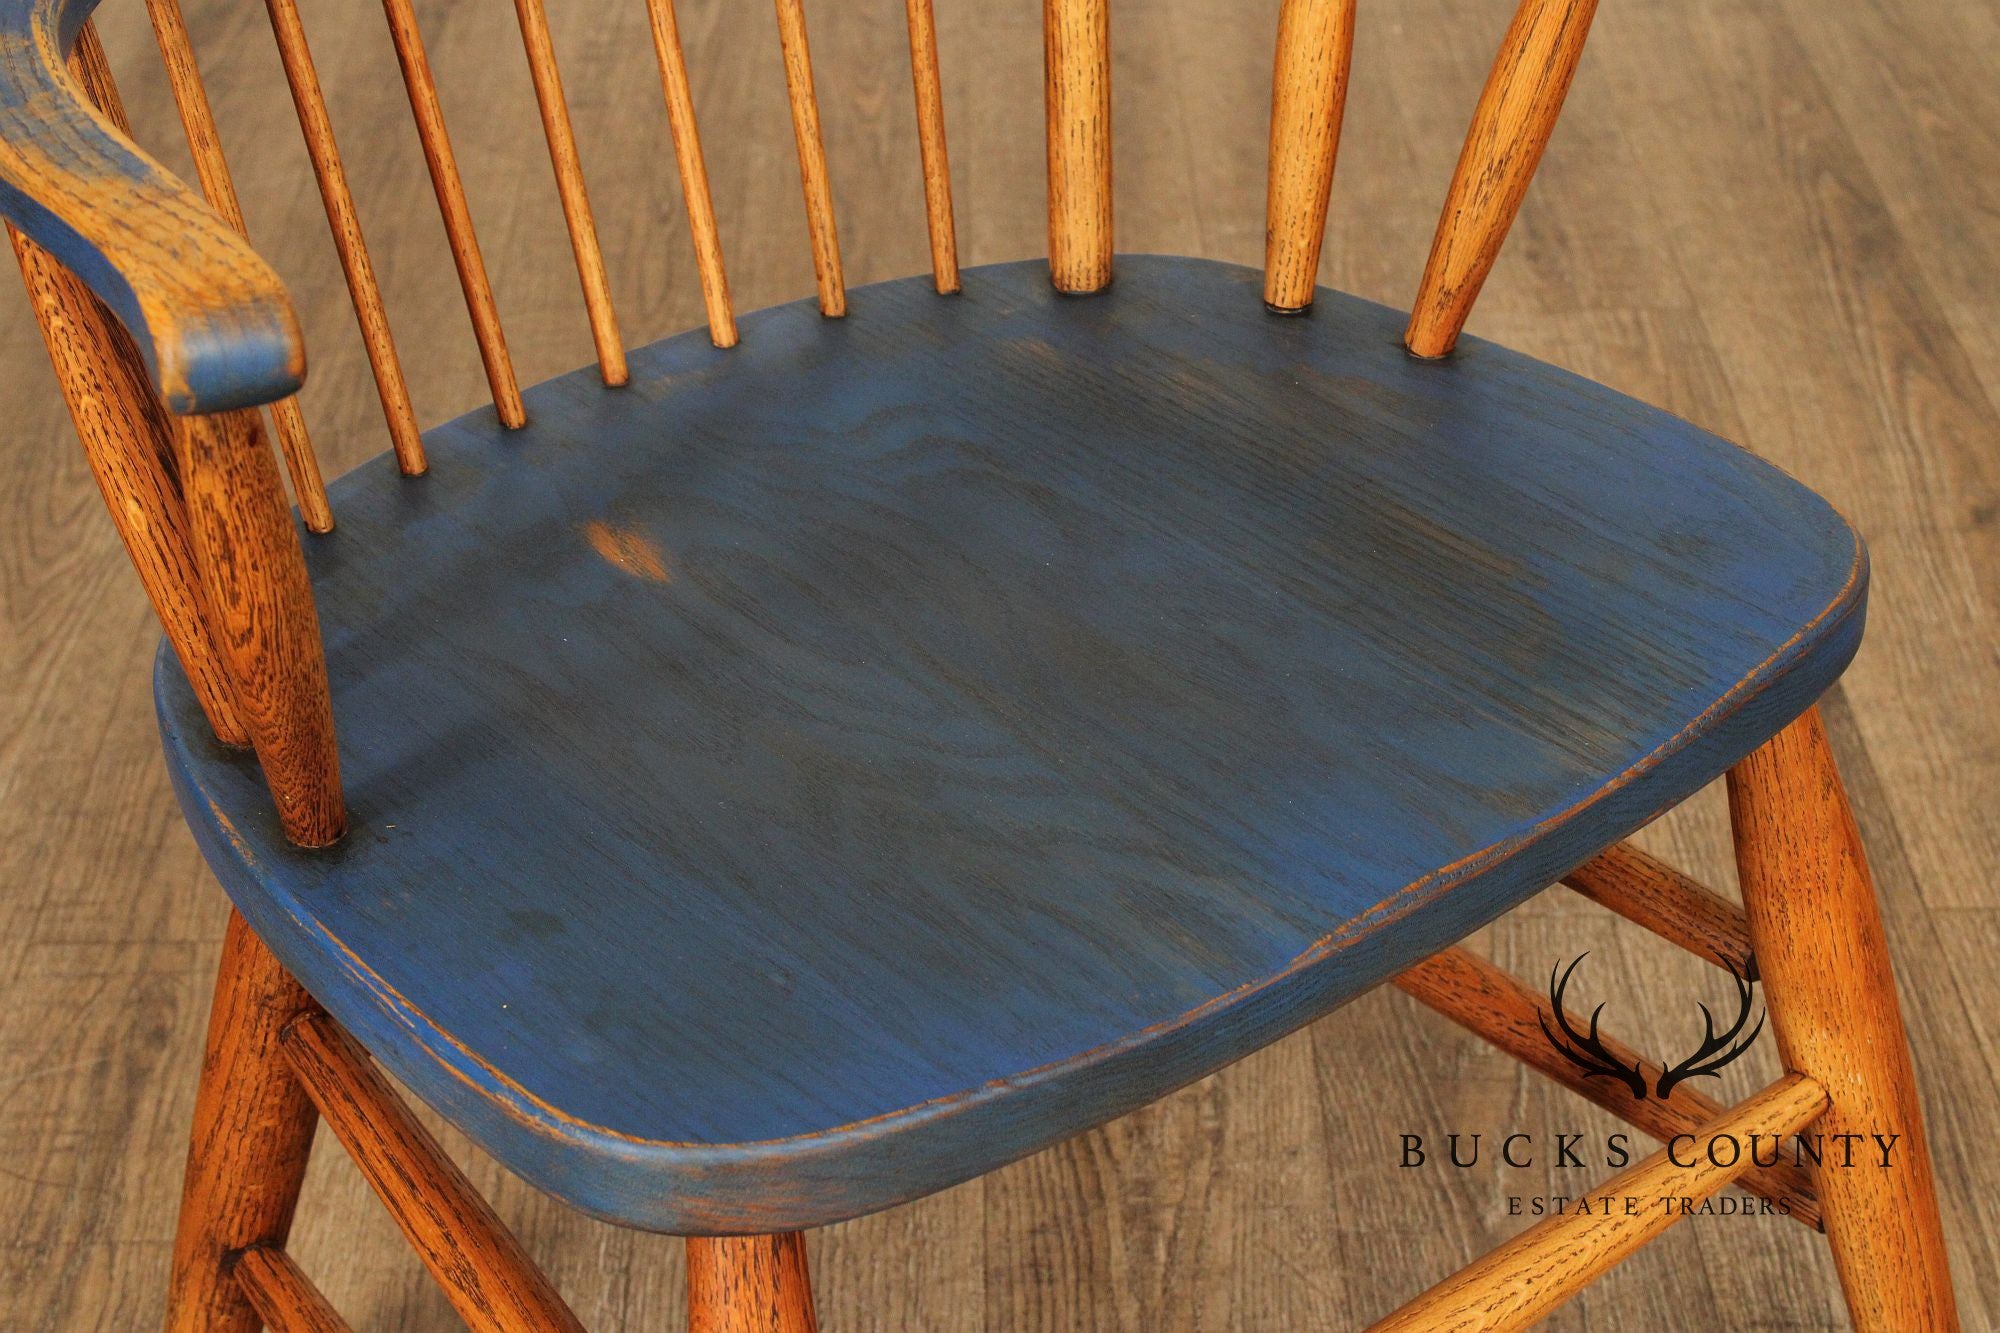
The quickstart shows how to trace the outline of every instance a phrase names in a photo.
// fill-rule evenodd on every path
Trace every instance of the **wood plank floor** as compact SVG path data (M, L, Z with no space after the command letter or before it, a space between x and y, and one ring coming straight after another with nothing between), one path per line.
M1604 7L1562 128L1472 328L1648 399L1750 445L1828 494L1872 539L1876 578L1869 638L1826 711L1874 857L1917 1049L1967 1328L2000 1329L2000 900L2000 410L2000 6L1989 0L1615 0ZM197 1054L225 907L172 808L153 735L146 671L156 632L84 469L18 286L0 288L0 1217L0 1328L133 1329L158 1324ZM1577 1193L1604 1171L1399 1169L1401 1133L1608 1131L1606 1119L1389 993L1380 993L1155 1107L970 1185L809 1240L828 1329L1298 1329L1355 1327L1518 1227L1508 1196ZM1114 19L1119 246L1259 263L1273 3L1123 0ZM1383 301L1406 302L1507 0L1408 0L1363 11L1323 280ZM513 18L506 5L419 4L523 383L582 365L592 353ZM254 234L294 289L314 359L305 405L330 476L387 445L260 6L198 0L188 9ZM483 385L377 6L325 0L305 12L422 418L439 422L480 402ZM634 345L699 323L701 308L641 4L557 6L554 23L621 317ZM683 0L680 13L739 310L802 296L813 287L771 10L753 3ZM900 6L815 5L812 34L847 275L856 284L928 268ZM1039 6L940 2L938 16L963 257L976 264L1043 252ZM1843 1328L1825 1247L1784 1219L1712 1217L1681 1226L1551 1321L1556 1328ZM1560 891L1539 898L1474 942L1528 977L1587 948L1623 1034L1654 1050L1684 1046L1713 977ZM572 1217L446 1136L593 1328L678 1328L680 1246ZM315 1161L296 1242L303 1262L360 1329L449 1329L455 1322L348 1165L331 1150ZM187 162L139 5L109 5L101 23L142 137L173 165ZM1644 843L1720 886L1733 882L1720 795L1712 790L1646 833ZM1773 1072L1768 1040L1726 1086L1737 1095Z

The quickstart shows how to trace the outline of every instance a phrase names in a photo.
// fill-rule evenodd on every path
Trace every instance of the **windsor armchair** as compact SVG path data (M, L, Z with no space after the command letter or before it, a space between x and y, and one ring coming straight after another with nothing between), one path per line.
M622 343L541 0L516 5L597 353L595 365L522 392L516 383L411 0L384 5L494 405L420 432L295 0L266 4L381 398L391 450L326 488L295 401L305 359L281 283L250 247L177 0L146 0L198 174L200 196L134 147L83 0L0 0L0 204L81 440L165 631L155 689L169 768L190 827L233 902L204 1061L169 1299L176 1329L341 1328L284 1247L316 1121L326 1119L469 1325L574 1328L564 1303L376 1070L377 1061L518 1174L595 1216L688 1237L690 1322L700 1330L813 1327L801 1232L942 1189L1144 1104L1388 980L1653 1135L1894 1133L1909 1149L1890 1169L1814 1171L1655 1155L1605 1188L1697 1199L1735 1182L1827 1232L1857 1328L1956 1326L1922 1123L1872 887L1814 704L1860 639L1867 561L1858 537L1812 492L1722 440L1597 385L1459 333L1531 178L1583 48L1593 0L1522 0L1476 110L1410 317L1315 286L1353 38L1354 0L1282 0L1274 77L1266 269L1112 253L1108 32L1104 0L1046 0L1049 260L958 271L931 0L906 0L933 274L846 292L799 0L777 2L818 296L735 320L671 0L647 0L709 327L631 352ZM1788 1073L1739 1107L1590 1080L1532 1037L1554 1007L1455 942L1557 880L1724 967L1760 971ZM1523 1327L1670 1224L1652 1211L1549 1219L1413 1301L1384 1327ZM1745 893L1741 909L1619 839L1725 772ZM298 501L301 543L258 409L266 405Z

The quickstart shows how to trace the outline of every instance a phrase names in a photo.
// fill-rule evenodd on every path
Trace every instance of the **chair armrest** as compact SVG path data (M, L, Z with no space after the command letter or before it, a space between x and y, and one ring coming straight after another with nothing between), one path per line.
M66 57L98 0L0 0L0 215L74 271L120 320L140 348L162 399L176 413L206 413L260 404L295 393L304 376L304 353L295 316L279 278L248 244L177 177L144 153L97 108L67 66Z

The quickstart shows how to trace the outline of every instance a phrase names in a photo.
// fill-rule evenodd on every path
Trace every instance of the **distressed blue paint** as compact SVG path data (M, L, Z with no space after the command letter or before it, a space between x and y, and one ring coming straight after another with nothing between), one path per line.
M920 278L856 290L842 322L800 303L749 316L733 352L695 331L634 353L632 387L608 393L584 370L532 390L528 428L504 433L485 409L428 433L431 473L400 480L386 454L336 486L341 533L311 541L354 831L325 853L288 848L251 764L214 744L169 653L160 656L159 709L182 805L228 892L288 966L406 1082L523 1176L592 1213L663 1231L782 1230L856 1215L963 1180L1153 1099L1311 1020L1489 920L1705 783L1808 706L1848 662L1861 634L1865 562L1855 534L1812 493L1728 443L1601 387L1473 338L1442 364L1407 358L1396 311L1325 292L1308 320L1268 317L1254 271L1190 260L1130 257L1101 297L1057 298L1039 262L973 270L949 301Z
M177 413L212 412L266 403L297 391L303 376L302 342L282 287L267 265L178 178L101 122L61 64L99 0L0 0L0 214L78 275L130 332L168 406Z

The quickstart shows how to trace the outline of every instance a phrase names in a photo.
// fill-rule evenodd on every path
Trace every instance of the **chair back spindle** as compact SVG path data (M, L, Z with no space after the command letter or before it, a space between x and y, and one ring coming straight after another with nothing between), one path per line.
M1406 333L1406 345L1414 355L1433 359L1450 353L1524 198L1560 112L1583 49L1598 0L1521 0L1479 99L1447 196Z
M840 317L846 313L844 282L803 9L801 0L775 0L786 84L798 157L820 308L826 317Z
M419 475L428 468L420 432L321 87L295 0L266 0L273 33L363 341L399 468L406 475Z
M608 386L623 386L630 377L610 294L609 283L582 172L581 163L563 90L543 0L517 0L515 5L539 110L557 182L559 196L583 288L586 307L603 381Z
M1276 314L1303 314L1312 304L1328 211L1352 54L1356 0L1283 0L1273 79L1267 206L1265 303Z
M960 291L948 156L946 146L942 91L932 0L905 0L929 237L935 285L940 295Z
M451 146L435 82L411 0L383 0L388 24L479 351L499 418L509 429L525 425L526 415L454 153Z
M1053 285L1062 293L1080 295L1100 291L1111 281L1113 242L1110 61L1108 0L1044 0L1044 27L1050 269Z
M711 337L717 348L733 347L738 340L704 156L697 128L690 81L679 36L673 0L646 0L662 85Z
M177 0L147 0L147 10L199 181L208 203L228 224L247 239L248 231L180 8ZM272 416L303 519L310 529L321 534L331 530L334 522L313 445L296 395L271 403Z

